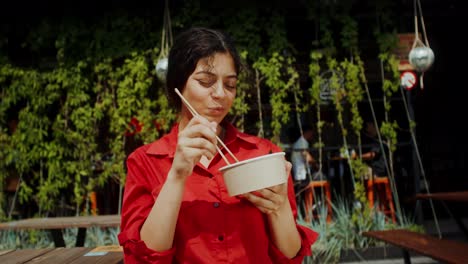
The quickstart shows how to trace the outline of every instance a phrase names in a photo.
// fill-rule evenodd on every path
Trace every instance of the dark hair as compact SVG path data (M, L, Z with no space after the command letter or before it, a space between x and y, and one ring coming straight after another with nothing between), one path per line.
M170 102L180 109L181 105L181 100L175 92L173 88L177 88L182 92L190 75L193 73L199 60L205 58L212 56L216 53L229 53L233 59L236 72L238 75L241 67L241 60L232 40L228 35L218 30L199 27L194 27L183 32L176 37L173 45L169 53L168 62L168 66L166 78L166 93Z

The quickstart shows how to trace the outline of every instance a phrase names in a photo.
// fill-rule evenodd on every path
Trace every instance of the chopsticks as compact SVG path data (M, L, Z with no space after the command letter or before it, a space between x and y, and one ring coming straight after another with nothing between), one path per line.
M199 116L199 115L196 111L190 104L183 96L178 89L179 88L175 88L175 91L180 98L187 107L193 116ZM236 162L240 162L239 161L229 149L217 135L216 136L217 140L226 150ZM216 143L216 147L218 152L226 163L229 165L231 164L227 159L220 149Z

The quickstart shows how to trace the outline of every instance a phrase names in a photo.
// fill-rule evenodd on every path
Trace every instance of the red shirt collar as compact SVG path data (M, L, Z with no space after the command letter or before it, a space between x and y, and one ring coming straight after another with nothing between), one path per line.
M150 145L146 153L152 155L168 155L169 157L173 157L176 149L179 123L176 123L171 129L170 133L162 137L161 139L154 142ZM239 140L254 146L260 141L260 138L250 135L241 132L230 123L228 122L223 122L222 125L226 130L226 133L224 142L227 146Z

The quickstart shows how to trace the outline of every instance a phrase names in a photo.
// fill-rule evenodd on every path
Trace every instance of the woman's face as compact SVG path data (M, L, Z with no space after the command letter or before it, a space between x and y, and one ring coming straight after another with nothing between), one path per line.
M232 57L229 53L215 53L214 56L199 60L193 73L190 75L182 92L183 95L198 113L206 118L210 121L214 121L219 124L229 112L235 98L236 92L237 75ZM183 119L190 120L192 116L184 104L181 113Z

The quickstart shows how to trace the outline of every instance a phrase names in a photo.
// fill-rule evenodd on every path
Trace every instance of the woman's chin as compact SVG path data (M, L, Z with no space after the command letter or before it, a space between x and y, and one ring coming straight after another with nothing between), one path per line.
M227 114L220 115L216 115L210 114L212 115L208 115L204 117L206 118L211 122L217 122L215 123L220 124L226 115Z

